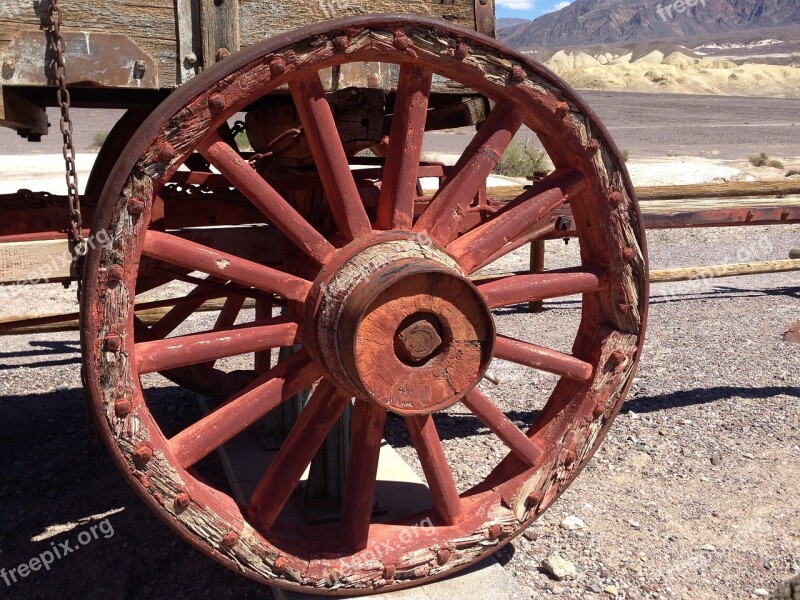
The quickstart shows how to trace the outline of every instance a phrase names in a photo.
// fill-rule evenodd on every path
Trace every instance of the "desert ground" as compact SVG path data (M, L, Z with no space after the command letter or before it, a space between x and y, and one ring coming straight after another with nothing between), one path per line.
M495 555L523 590L519 598L732 600L757 599L800 570L800 347L781 338L800 317L800 279L797 272L653 286L646 347L628 401L599 453L557 503L525 534ZM77 333L0 336L0 467L5 475L0 500L0 567L11 568L107 519L114 531L10 587L0 580L0 596L16 600L66 598L143 600L169 598L272 598L270 591L220 567L190 547L147 510L125 484L104 449L89 442L79 370L79 349ZM629 166L638 185L671 181L785 177L770 167L752 167L747 157L765 151L789 167L800 167L797 100L584 92L584 97L603 119L620 147L630 152ZM651 269L787 258L790 250L800 246L800 225L648 232ZM499 444L475 418L456 408L436 419L448 454L462 466L459 483L480 475L488 462L498 460ZM554 347L564 346L579 314L578 300L546 301L543 314L530 314L518 307L497 312L499 330ZM518 421L532 419L550 380L501 364L492 367L502 383L485 389ZM8 131L0 130L0 184L60 186L63 180L57 169L16 175L9 156L32 151L51 156L61 148L55 136L38 145L27 145ZM16 290L0 307L0 316L76 310L74 291L47 285ZM152 393L170 428L199 418L193 396L161 379ZM107 112L78 111L78 149L88 151L97 132L108 131L114 119ZM467 135L433 134L426 149L442 156L457 153L469 139ZM386 437L414 468L413 453L399 419L390 419ZM574 265L575 244L547 242L548 267ZM557 582L540 568L543 560L556 554L575 566L575 575ZM528 264L528 250L521 249L491 267L506 272ZM582 522L570 529L561 525L571 515Z

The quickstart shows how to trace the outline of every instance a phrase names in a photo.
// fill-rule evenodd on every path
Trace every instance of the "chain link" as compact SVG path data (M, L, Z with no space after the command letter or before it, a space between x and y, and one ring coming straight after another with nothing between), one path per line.
M61 30L63 18L58 0L51 0L49 12L51 30L50 43L53 58L51 68L56 78L58 103L61 112L60 129L63 139L63 155L66 169L65 173L68 195L70 226L67 231L70 251L72 257L71 278L78 283L78 295L80 300L83 259L87 249L87 244L82 232L83 227L75 151L73 140L73 125L70 115L71 97L67 85L67 74L65 62L66 45Z

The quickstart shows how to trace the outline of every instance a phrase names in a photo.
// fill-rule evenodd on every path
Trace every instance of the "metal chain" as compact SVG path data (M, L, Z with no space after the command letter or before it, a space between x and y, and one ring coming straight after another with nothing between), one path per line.
M79 300L81 295L81 281L83 261L87 248L87 243L82 233L83 224L80 199L75 150L73 140L73 126L70 114L71 97L67 85L67 74L65 62L65 42L61 32L63 17L58 0L51 0L49 14L52 34L50 44L54 57L52 66L58 87L57 100L61 111L60 128L63 138L63 153L66 169L66 176L70 222L70 227L67 231L69 242L69 249L72 256L71 278L77 282Z

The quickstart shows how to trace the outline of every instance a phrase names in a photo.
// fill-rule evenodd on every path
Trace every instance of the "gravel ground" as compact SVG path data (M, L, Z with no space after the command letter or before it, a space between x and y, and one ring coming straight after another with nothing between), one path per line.
M655 286L644 354L629 400L601 450L571 488L526 534L498 553L498 558L534 598L675 598L688 599L753 598L800 571L800 372L800 346L783 341L781 335L800 318L800 280L794 273ZM186 545L143 506L123 482L104 450L88 443L79 377L77 334L65 333L2 338L0 361L0 465L6 483L0 490L0 568L10 569L68 540L75 546L80 534L103 522L97 538L49 567L9 586L0 579L0 595L14 599L43 598L271 598L269 591L222 568ZM652 268L786 258L791 247L800 246L800 226L693 230L649 234ZM500 444L470 415L454 409L437 420L461 488L475 482L500 456ZM561 349L568 347L579 315L576 300L546 302L547 312L537 316L510 309L498 313L499 330ZM553 380L548 376L497 363L492 367L502 384L486 389L517 421L528 423L547 395ZM8 296L0 305L0 315L74 310L73 294L53 285ZM190 395L155 379L154 403L169 428L178 428L196 416ZM555 553L575 566L576 576L557 582L540 570L541 562ZM547 263L552 267L574 264L575 243L549 242ZM399 421L391 418L386 435L418 469ZM522 266L528 257L522 251L493 266L500 271ZM568 531L559 525L569 514L579 517L586 527Z

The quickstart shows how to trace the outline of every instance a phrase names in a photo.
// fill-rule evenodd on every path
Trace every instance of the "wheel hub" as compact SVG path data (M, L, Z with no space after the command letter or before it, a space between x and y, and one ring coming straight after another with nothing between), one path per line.
M334 381L358 397L367 398L398 414L427 414L441 410L455 403L479 382L491 360L494 335L494 324L489 310L481 296L449 255L433 246L406 239L378 242L336 262L340 267L323 270L315 286L316 300L310 304L316 308L306 321L313 355Z

